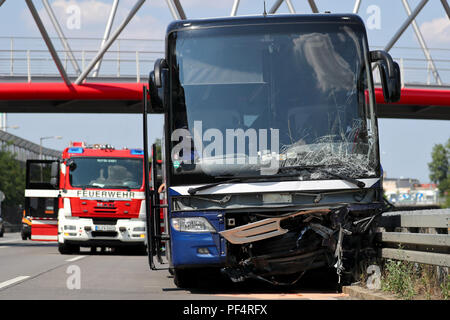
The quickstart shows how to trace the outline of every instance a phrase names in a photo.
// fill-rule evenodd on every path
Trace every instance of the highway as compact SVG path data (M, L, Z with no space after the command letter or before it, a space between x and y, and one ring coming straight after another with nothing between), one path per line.
M185 290L179 289L174 285L172 277L167 270L151 271L148 266L147 256L110 252L92 252L84 247L78 255L63 255L59 254L56 243L25 241L21 240L20 233L5 233L4 237L0 239L0 300L160 300L236 300L240 299L325 300L349 300L348 296L336 292L332 283L315 285L310 283L293 288L274 288L261 283L250 282L238 285L220 281L200 289Z

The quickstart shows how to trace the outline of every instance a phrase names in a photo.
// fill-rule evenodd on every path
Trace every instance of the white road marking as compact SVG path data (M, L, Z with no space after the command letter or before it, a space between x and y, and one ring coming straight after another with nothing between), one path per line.
M64 260L68 262L73 262L81 259L87 257L85 256L78 256L70 259Z
M5 287L9 286L15 283L20 282L30 277L28 276L18 276L18 277L8 280L4 282L0 283L0 289L4 288Z

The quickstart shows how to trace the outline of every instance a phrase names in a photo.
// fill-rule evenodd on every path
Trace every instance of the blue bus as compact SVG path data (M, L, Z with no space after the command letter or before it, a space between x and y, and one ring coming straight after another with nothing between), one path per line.
M166 256L177 287L193 287L206 269L218 270L235 282L256 278L276 285L296 283L307 270L325 267L336 272L340 283L357 278L363 262L376 254L373 245L377 218L386 208L383 196L373 74L374 67L378 70L386 103L400 100L400 73L398 64L385 51L370 51L364 24L360 17L352 14L264 15L175 21L167 27L165 57L158 59L150 73L148 91L144 88L144 127L148 113L164 113L164 137L162 141L162 166L159 172L152 166L151 188L147 188L148 217L149 262L152 269L156 268L154 258ZM161 229L160 210L164 210L166 228ZM147 150L146 130L144 129L144 143Z

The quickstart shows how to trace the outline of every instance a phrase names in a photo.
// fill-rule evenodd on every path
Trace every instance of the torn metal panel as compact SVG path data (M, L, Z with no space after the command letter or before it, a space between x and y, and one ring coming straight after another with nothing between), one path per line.
M280 221L300 215L322 212L330 212L330 210L326 209L325 210L321 210L299 211L290 215L279 217L263 219L259 221L251 223L231 229L224 231L218 233L232 244L243 244L266 239L285 234L290 230L280 227ZM316 229L320 229L319 227L315 227Z
M376 252L372 247L375 233L368 229L376 226L375 220L383 210L379 207L353 207L349 210L350 206L345 205L338 208L330 208L312 209L271 217L264 219L268 214L234 212L227 212L225 217L233 219L233 228L220 233L227 240L227 250L228 254L227 265L223 270L234 281L241 281L251 278L267 281L275 285L296 283L306 270L326 266L330 268L334 267L340 283L348 283L359 277L360 267L360 261L370 259L376 256Z

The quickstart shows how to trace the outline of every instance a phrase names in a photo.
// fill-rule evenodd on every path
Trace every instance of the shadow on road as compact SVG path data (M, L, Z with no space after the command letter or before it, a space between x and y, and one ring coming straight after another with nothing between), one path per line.
M42 242L43 243L37 242L21 242L23 243L15 242L0 243L0 247L55 247L56 249L57 245L56 243L52 243Z
M180 289L178 288L167 288L162 291L168 291L187 290L194 294L285 294L302 292L303 293L340 293L341 291L337 283L337 276L328 270L311 270L303 275L299 281L293 285L276 285L256 279L248 279L243 282L234 283L225 276L221 274L211 274L205 275L197 281L195 288ZM173 278L173 276L168 277Z
M99 248L81 248L79 252L75 253L78 255L109 256L147 256L147 253L141 249L126 248L103 248L97 247Z

